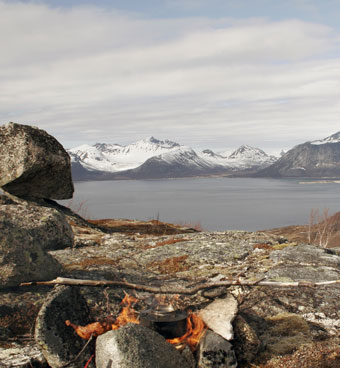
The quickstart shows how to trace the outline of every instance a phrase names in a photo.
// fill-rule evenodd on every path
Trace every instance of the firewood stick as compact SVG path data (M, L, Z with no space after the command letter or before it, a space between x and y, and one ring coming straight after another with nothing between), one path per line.
M239 285L252 287L257 286L286 287L313 287L328 286L338 284L340 284L340 280L325 281L317 282L306 281L292 282L286 282L264 281L260 278L258 281L240 280L228 280L210 283L204 283L188 288L176 288L149 286L122 281L104 280L95 280L77 279L58 277L56 279L48 281L25 282L20 284L20 286L41 285L63 285L86 286L111 286L120 287L158 294L174 294L193 295L202 290L226 286L224 287Z

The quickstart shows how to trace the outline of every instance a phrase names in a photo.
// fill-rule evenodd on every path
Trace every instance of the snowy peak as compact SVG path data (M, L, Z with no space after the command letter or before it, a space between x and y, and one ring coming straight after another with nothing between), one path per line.
M95 170L113 172L122 171L138 167L150 158L180 147L180 144L167 140L162 141L152 137L150 137L131 144L123 146L118 144L96 143L94 146L84 145L68 150L69 153L73 162L81 162L82 166L88 170Z
M268 156L264 151L258 148L255 148L248 145L242 145L230 155L229 154L228 159L250 159L254 160L258 158L267 158Z
M320 145L330 143L339 143L340 141L340 132L338 132L334 134L321 140L318 140L310 142L311 144L316 145Z
M274 156L267 155L264 151L258 148L252 147L248 145L242 145L240 147L227 157L227 162L230 166L242 169L248 169L258 167L264 168L274 163L278 159Z
M146 150L170 149L181 146L180 145L179 143L173 142L169 140L159 140L151 136L151 137L141 140L138 141L130 145L126 146L127 147L138 147L139 149Z
M148 138L141 141L139 142L146 142L144 143L154 144L160 146L171 148L171 147L180 146L178 143L168 140L167 139L163 141L157 139L152 136Z
M88 145L84 145L68 150L74 167L79 167L79 165L88 172L91 171L93 176L97 172L109 174L125 175L124 172L137 170L139 174L145 177L152 174L152 177L159 177L159 175L179 175L184 176L195 173L200 174L223 173L233 171L245 170L265 167L273 163L276 159L259 149L245 145L240 147L229 156L216 153L209 149L206 149L201 152L195 151L191 148L169 140L159 140L152 136L128 145L101 143L97 143L92 146ZM142 174L143 169L147 171ZM160 174L156 170L161 170Z
M189 167L209 168L213 166L210 162L199 156L191 147L181 146L168 152L164 153L157 157L158 159L163 161L169 164L175 164L175 163Z
M92 147L94 147L100 151L103 152L107 152L120 149L122 146L118 144L111 144L101 143L97 143Z

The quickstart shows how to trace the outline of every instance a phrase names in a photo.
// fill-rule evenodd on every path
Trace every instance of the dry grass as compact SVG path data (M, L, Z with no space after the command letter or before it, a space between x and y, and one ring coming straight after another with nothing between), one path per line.
M290 226L268 230L264 230L263 232L273 235L279 236L283 236L289 240L289 241L301 243L311 243L320 246L320 226L322 230L322 220L321 223L309 225L298 225ZM328 234L327 245L328 248L336 247L340 247L340 212L338 212L328 217L325 224L327 227L326 229Z
M86 200L76 200L73 198L74 199L70 199L65 206L66 207L80 216L85 219L89 219L90 217L87 202Z
M183 221L185 222L182 222L176 223L176 225L187 228L190 228L195 230L199 232L203 231L203 227L200 221L192 222L187 221L189 222Z
M140 233L138 234L161 235L170 235L174 234L191 233L196 231L192 229L185 229L176 225L171 224L162 222L157 220L145 221L130 220L126 220L118 219L120 220L110 219L102 219L98 220L89 220L88 222L108 231L113 232L122 232L130 234Z

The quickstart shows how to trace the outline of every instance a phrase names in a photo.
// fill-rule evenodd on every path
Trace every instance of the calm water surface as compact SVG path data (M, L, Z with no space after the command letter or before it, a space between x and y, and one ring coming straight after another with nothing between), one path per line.
M94 219L101 218L122 218L146 220L157 219L168 222L179 223L201 223L204 230L225 230L229 229L258 230L290 225L308 223L310 210L314 208L324 209L329 208L330 212L340 211L340 183L330 183L300 184L301 179L216 178L186 178L188 179L131 181L107 181L75 182L75 193L72 206L76 208L80 202L84 202L83 207L86 216ZM67 204L68 200L61 203Z

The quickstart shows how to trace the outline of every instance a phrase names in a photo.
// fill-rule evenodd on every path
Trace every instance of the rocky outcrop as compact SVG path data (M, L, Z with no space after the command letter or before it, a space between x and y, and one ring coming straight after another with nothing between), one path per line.
M50 255L44 252L40 244L40 240L37 234L31 233L21 227L15 219L14 220L7 216L5 211L0 211L0 288L4 287L17 286L19 283L30 280L40 280L53 278L60 274L62 268L58 262Z
M9 123L0 127L0 185L7 195L0 195L0 287L17 286L20 282L48 279L58 276L62 269L61 265L45 251L65 248L73 246L73 232L64 214L53 205L49 205L47 201L53 198L58 199L64 199L72 197L74 188L71 176L70 158L60 143L44 131L32 126Z
M9 221L12 225L14 227L26 233L27 237L31 236L36 246L40 246L44 250L51 250L62 249L68 247L72 247L74 238L72 229L67 221L65 216L54 208L45 207L26 202L18 203L13 201L9 202L8 198L4 196L0 196L0 222Z
M74 189L71 174L70 161L70 157L58 141L44 131L31 126L9 123L0 127L0 186L7 192L19 197L47 198L52 199L66 199L72 197Z
M129 324L117 330L108 332L98 337L96 345L96 368L116 367L125 368L182 368L190 368L189 364L182 355L159 334L143 326L134 324Z
M182 234L163 236L140 234L135 235L118 233L102 236L99 247L85 246L74 250L68 249L51 252L61 262L67 271L79 277L96 279L100 278L115 279L119 278L148 285L152 283L174 288L184 287L196 283L200 280L210 282L241 278L253 281L260 279L279 282L292 281L307 281L306 286L294 287L254 287L249 289L237 287L228 288L238 300L238 315L234 322L234 340L229 341L234 346L238 361L249 362L258 359L263 361L281 354L290 354L304 344L313 344L320 340L330 339L338 336L340 328L340 316L338 306L339 285L314 288L308 287L308 282L335 280L340 278L340 256L331 249L323 249L310 245L293 243L282 237L259 232L226 231L226 232ZM202 309L213 300L226 294L227 288L218 288L213 290L185 298L182 307ZM99 304L98 298L105 304L103 297L89 289L88 296L94 309ZM114 310L119 310L117 290L109 290L110 300L115 300L117 305Z
M184 295L175 301L177 308L198 311L208 308L218 298L223 298L230 293L237 299L238 314L233 322L234 336L230 343L235 351L237 361L245 366L262 364L264 368L284 366L285 359L296 358L302 367L308 359L308 354L296 355L298 351L304 352L304 347L308 346L310 351L316 351L321 344L328 345L327 355L320 356L320 362L315 362L315 367L336 366L340 340L339 283L327 286L311 287L314 281L340 280L340 260L339 251L289 241L284 237L262 232L225 231L161 235L138 233L104 232L93 224L87 227L85 220L82 224L82 233L93 237L90 244L83 243L81 247L49 251L63 266L68 277L98 280L118 280L179 290L199 283L229 280L248 280L256 284L257 280L280 282L303 281L298 287L263 286L243 287L238 286L222 287L200 292L194 295ZM112 286L104 291L101 287L81 287L81 291L90 309L92 322L111 316L116 317L121 309L120 303L126 288ZM18 309L24 303L28 303L38 296L30 289L16 291L0 290L0 310L4 317L0 317L0 324L6 331L12 328L16 321L9 322L14 309L5 309L6 303ZM134 307L138 311L147 309L155 296L150 293L138 291L139 302ZM230 357L208 346L205 357L210 356L213 363ZM45 299L46 291L39 289L40 298ZM64 301L53 310L62 311ZM71 319L69 312L60 319ZM56 330L63 332L61 324ZM210 362L207 358L205 362L209 367ZM66 303L66 308L70 310L70 304ZM34 305L41 303L34 299ZM71 298L73 304L78 304Z

